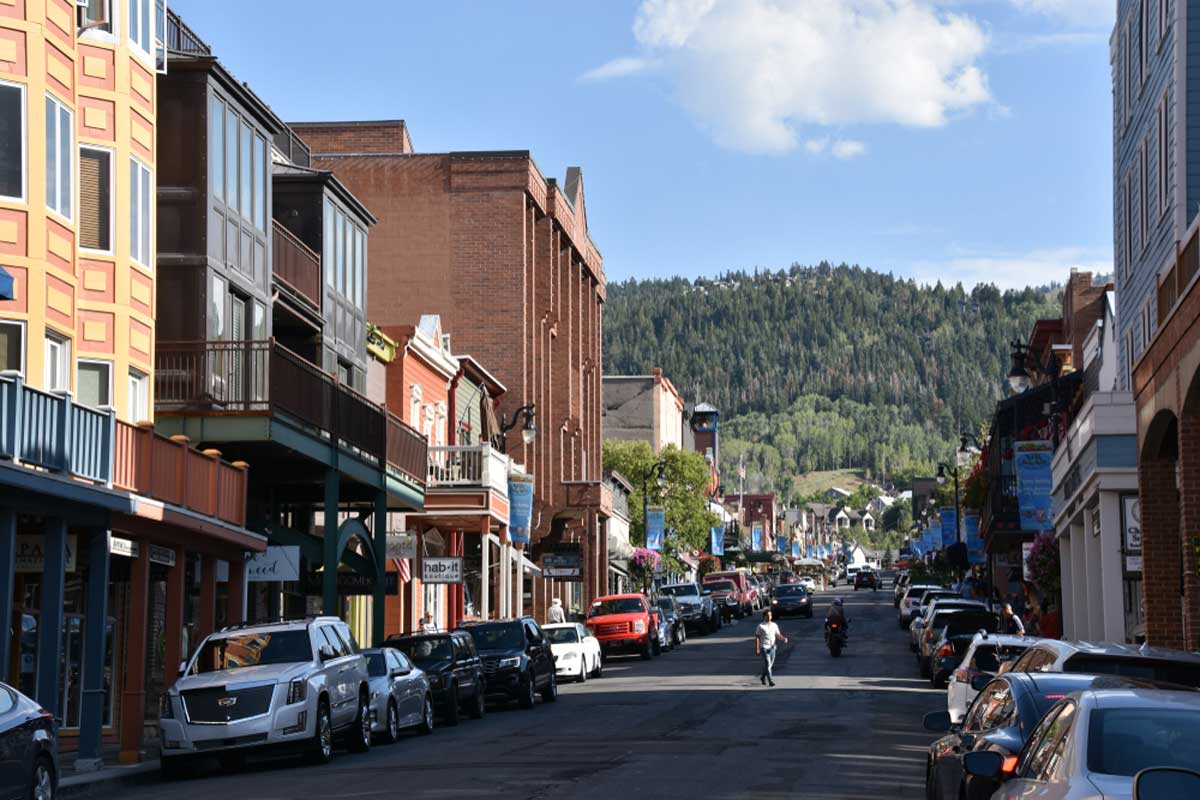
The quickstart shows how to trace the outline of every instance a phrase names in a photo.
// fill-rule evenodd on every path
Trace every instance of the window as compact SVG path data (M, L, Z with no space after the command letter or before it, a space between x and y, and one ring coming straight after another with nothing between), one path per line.
M151 232L152 222L151 217L152 191L150 170L134 157L130 160L130 254L133 261L147 268L152 267Z
M1171 204L1170 191L1169 161L1170 149L1170 133L1168 123L1168 95L1164 94L1159 107L1157 117L1157 132L1158 154L1157 164L1159 203L1159 211L1161 216L1167 212ZM1162 0L1164 6L1166 0Z
M348 266L347 273L347 283L345 296L352 301L356 295L357 287L357 269L358 247L357 230L352 226L348 227L347 246L348 250L347 261Z
M128 420L135 423L149 420L148 376L135 370L130 369L128 376Z
M80 360L77 365L76 391L76 399L81 404L96 408L111 406L112 400L112 366L110 362Z
M0 197L23 200L25 196L25 152L26 142L25 91L22 85L0 82Z
M325 198L323 202L323 216L324 226L322 248L323 267L326 284L331 287L336 286L334 272L336 247L334 230L335 220L334 208L329 199Z
M153 42L151 37L152 21L154 14L153 0L129 0L129 24L128 31L130 41L148 56L153 55Z
M358 276L355 303L359 308L365 308L366 256L367 237L364 231L358 230L357 235L358 243L356 268Z
M1124 212L1123 251L1125 258L1125 273L1127 278L1133 274L1133 238L1132 234L1133 222L1132 205L1133 201L1132 192L1132 176L1126 175L1124 190Z
M73 142L73 117L71 111L48 94L46 100L46 197L47 207L68 220L72 220L73 178L74 147Z
M1170 14L1170 0L1159 0L1158 11L1158 33L1160 41L1165 38L1171 27Z
M238 208L242 216L247 220L253 220L253 190L252 161L251 157L252 149L252 132L248 123L243 120L240 124L240 200Z
M335 224L337 240L336 269L336 280L335 289L343 294L345 291L345 265L346 243L345 239L346 229L346 221L344 215L338 212Z
M232 209L236 209L238 205L238 146L237 148L239 124L237 115L230 108L226 107L225 114L225 173L226 203Z
M69 367L70 363L70 341L54 334L47 334L45 338L44 367L44 387L46 391L53 391L64 392L70 389Z
M111 34L114 28L113 21L113 7L117 4L110 0L75 0L78 8L78 24L81 31L102 31Z
M211 278L210 293L207 305L210 312L207 316L208 323L207 338L214 341L225 338L225 312L227 300L227 289L225 280L214 274Z
M1139 150L1138 156L1140 207L1140 245L1143 250L1148 246L1150 238L1149 234L1150 222L1150 196L1148 158L1149 141L1145 140Z
M1139 76L1140 85L1145 83L1147 77L1148 31L1146 12L1146 0L1140 0L1138 11L1138 42Z
M107 252L111 250L112 226L111 200L112 196L112 153L107 150L81 146L79 160L80 203L79 240L80 248Z
M0 325L0 372L13 371L24 374L24 326L21 322L3 321Z
M1155 316L1152 300L1147 300L1143 307L1141 314L1142 335L1143 347L1148 346L1155 330Z
M253 161L254 169L254 191L255 225L264 233L267 229L267 222L269 215L269 210L266 206L266 185L269 178L267 173L266 158L266 142L261 136L256 136L254 140L254 157Z
M210 163L210 180L212 184L212 190L216 198L223 202L225 198L225 174L224 121L225 109L224 105L218 98L212 97L210 105L209 147Z

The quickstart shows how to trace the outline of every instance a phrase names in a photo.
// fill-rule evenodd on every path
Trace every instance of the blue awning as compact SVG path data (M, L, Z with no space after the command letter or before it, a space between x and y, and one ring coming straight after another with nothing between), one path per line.
M0 300L10 300L14 299L14 281L11 275L0 265Z

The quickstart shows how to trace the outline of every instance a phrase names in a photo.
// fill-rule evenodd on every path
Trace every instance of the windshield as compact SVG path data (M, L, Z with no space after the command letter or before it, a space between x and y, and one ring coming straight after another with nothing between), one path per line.
M197 673L204 673L270 664L282 664L312 661L313 656L308 630L287 630L259 633L247 633L207 639L196 658L195 669Z
M366 653L368 672L369 677L381 677L387 675L388 671L385 656L381 653Z
M523 649L525 644L520 623L496 623L471 626L468 629L480 651L515 650Z
M999 621L997 616L988 612L980 613L974 611L964 610L949 614L943 624L946 628L946 636L953 636L961 635L969 633L973 634L982 630L990 633L998 631Z
M547 637L552 644L577 643L579 642L578 630L573 626L562 628L545 628L544 630Z
M617 614L642 613L644 609L642 602L639 598L614 598L603 600L595 601L589 611L589 617Z
M660 589L665 594L677 597L695 597L700 596L700 592L696 586L692 584L687 584L683 585L665 586Z
M1195 769L1200 762L1200 710L1138 707L1096 710L1090 716L1088 743L1088 767L1090 771L1110 775L1133 776L1143 769L1151 767L1172 767Z
M1067 660L1063 671L1078 673L1116 675L1185 686L1200 687L1200 664L1195 664L1153 660L1141 660L1122 658L1108 658L1101 656L1076 655Z
M713 592L732 592L736 590L732 581L713 581L705 584L708 589Z
M405 653L411 661L419 666L453 660L451 644L448 638L427 638L425 639L413 639L388 642L388 645Z
M998 672L1002 663L1015 660L1028 648L1024 646L1008 645L1002 646L985 646L977 648L974 660L974 668L981 671L994 673Z
M671 601L666 599L660 599L657 603L657 607L662 611L666 613L674 613L675 608Z
M775 593L776 597L798 596L802 597L806 595L806 591L801 587L797 585L785 585L776 588Z

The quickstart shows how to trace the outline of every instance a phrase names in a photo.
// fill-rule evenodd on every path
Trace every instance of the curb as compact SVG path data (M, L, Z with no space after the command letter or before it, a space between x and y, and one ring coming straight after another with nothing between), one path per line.
M129 766L116 766L106 767L94 772L74 773L61 777L58 784L58 797L91 797L112 793L120 786L142 785L157 782L159 778L159 761L156 759Z

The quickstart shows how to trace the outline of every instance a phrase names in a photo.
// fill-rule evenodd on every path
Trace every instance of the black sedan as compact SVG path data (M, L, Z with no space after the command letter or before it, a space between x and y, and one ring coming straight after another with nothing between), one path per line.
M980 691L959 725L951 725L949 712L932 712L924 717L926 730L947 734L930 745L927 758L926 795L931 800L986 800L1015 770L1020 752L1046 710L1067 695L1090 687L1098 680L1114 688L1135 683L1125 679L1082 674L1009 672L989 680L984 675L979 678ZM996 779L969 775L962 765L966 752L995 751L1004 758L1001 774Z
M805 588L797 584L786 584L777 587L773 595L770 607L775 617L782 617L786 615L799 615L811 619L813 615L812 600Z
M0 799L31 798L38 800L52 797L56 794L58 776L57 743L52 716L34 701L8 686L0 682L0 778Z

